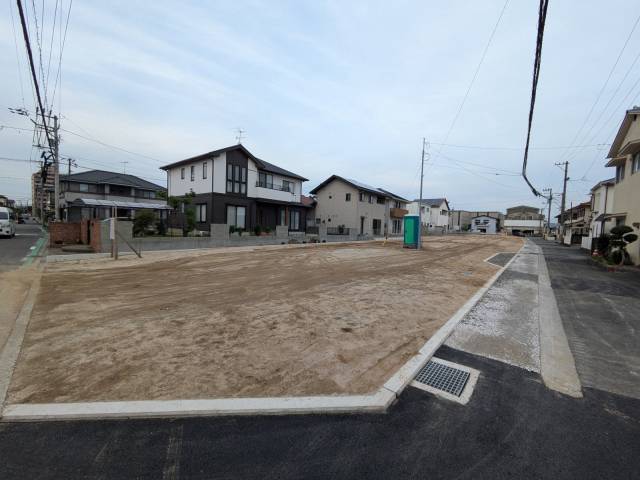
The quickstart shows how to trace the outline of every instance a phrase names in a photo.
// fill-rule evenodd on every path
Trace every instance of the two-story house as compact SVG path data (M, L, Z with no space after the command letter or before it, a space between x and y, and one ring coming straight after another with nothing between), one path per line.
M85 172L75 173L68 175L60 175L60 191L61 195L60 204L63 219L70 222L74 222L86 219L102 219L111 217L116 207L118 217L134 218L136 210L155 210L159 215L170 209L163 198L158 197L159 192L165 192L165 188L133 175L99 170L91 170Z
M635 107L626 112L625 116L611 146L608 156L607 167L615 167L616 171L615 180L615 197L613 203L613 212L607 216L613 219L616 225L627 225L633 228L635 234L640 234L640 107ZM637 240L626 247L634 264L640 264L640 240Z
M543 234L545 225L545 217L538 208L524 205L507 208L504 223L504 228L508 234L524 236L538 236Z
M564 215L560 214L556 216L559 224L564 230L563 240L565 244L581 244L584 238L589 236L590 225L592 216L591 213L591 200L580 203L564 211Z
M192 203L196 208L197 229L202 230L210 230L210 224L225 224L239 229L250 230L257 226L273 229L277 226L287 226L290 231L304 231L306 224L306 209L310 207L301 202L302 183L308 179L256 157L242 145L238 144L199 155L161 167L167 174L167 186L169 196L180 197L193 194Z
M407 212L406 208L407 200L386 190L367 185L361 182L336 175L332 175L309 192L316 197L315 216L316 224L326 226L328 231L345 228L362 236L400 235L403 231L403 217Z
M425 230L445 232L449 230L449 214L450 208L446 198L432 198L428 199L422 199L421 207L419 212L420 199L416 199L408 205L408 210L410 214L415 215L421 214L423 229Z
M598 182L591 190L591 206L592 216L590 226L590 231L589 235L591 239L597 238L605 234L608 234L615 223L609 215L614 213L613 208L615 189L615 180L614 178Z

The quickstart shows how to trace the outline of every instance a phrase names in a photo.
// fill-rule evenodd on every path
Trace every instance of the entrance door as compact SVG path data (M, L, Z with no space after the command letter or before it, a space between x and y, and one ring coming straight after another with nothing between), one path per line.
M364 227L365 217L360 217L360 235L364 235Z

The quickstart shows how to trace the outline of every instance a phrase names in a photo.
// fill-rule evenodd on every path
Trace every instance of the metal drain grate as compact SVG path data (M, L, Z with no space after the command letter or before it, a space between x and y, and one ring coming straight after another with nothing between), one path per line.
M458 369L433 361L429 361L418 373L415 378L416 381L434 388L459 397L462 393L470 376L469 372Z

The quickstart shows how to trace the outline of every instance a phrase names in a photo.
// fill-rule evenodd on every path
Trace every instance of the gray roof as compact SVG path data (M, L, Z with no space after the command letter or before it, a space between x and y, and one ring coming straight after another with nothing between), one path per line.
M438 206L438 207L444 202L448 204L446 198L433 198L429 199L422 199L422 203L423 205L434 206ZM414 202L420 202L420 199L414 199Z
M73 201L71 205L78 206L91 206L114 207L137 209L171 210L171 207L163 203L135 202L116 201L90 198L78 198Z
M90 170L85 172L74 173L70 175L60 175L60 180L85 183L98 184L109 184L126 186L156 191L160 190L164 191L166 188L140 178L136 176L127 174L100 170Z
M290 177L305 181L309 180L299 175L256 157L245 147L241 144L235 145L219 149L172 163L159 168L166 170L178 166L196 161L203 160L212 157L234 150L240 150L257 164L258 168L268 172Z
M340 180L358 189L381 196L400 200L408 203L408 200L383 189L372 186L356 180L336 175L332 175L309 192L312 194L316 193L334 180Z

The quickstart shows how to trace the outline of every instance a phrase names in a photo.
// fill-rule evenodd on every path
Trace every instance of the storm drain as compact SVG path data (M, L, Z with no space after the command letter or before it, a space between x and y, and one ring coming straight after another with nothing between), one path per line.
M470 377L470 372L459 369L431 360L417 373L415 381L425 385L458 397L461 395Z

